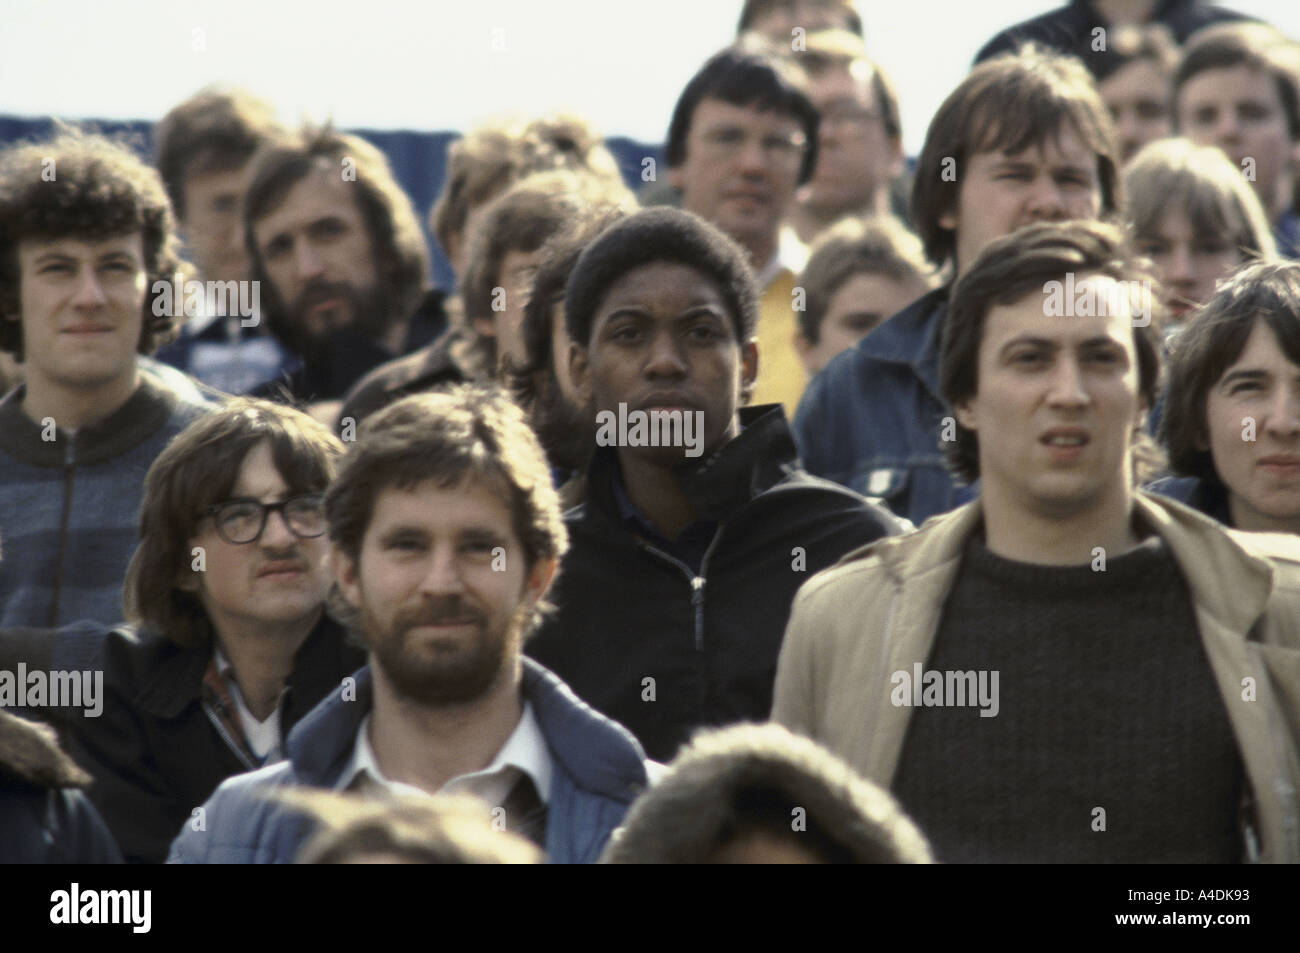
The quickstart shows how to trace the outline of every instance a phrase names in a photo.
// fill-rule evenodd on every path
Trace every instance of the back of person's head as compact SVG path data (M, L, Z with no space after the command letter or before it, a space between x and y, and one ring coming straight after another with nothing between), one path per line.
M444 251L456 262L462 262L471 212L481 208L519 180L540 172L563 170L589 175L613 188L623 184L618 165L601 136L587 121L569 113L529 120L495 119L475 128L448 146L446 175L442 189L430 213L430 227Z
M203 644L213 632L198 595L181 584L194 569L190 545L209 506L229 500L248 452L264 441L269 444L272 461L291 495L325 492L335 474L337 458L344 448L340 441L325 427L310 416L285 405L247 397L236 397L190 424L156 457L145 479L139 522L140 542L128 568L123 592L126 618L183 645Z
M1016 153L1059 137L1065 129L1072 129L1095 156L1103 216L1124 210L1123 190L1119 172L1119 152L1113 123L1087 68L1074 57L1048 52L1029 45L1016 53L999 55L976 66L941 105L931 121L916 167L911 202L911 218L928 256L937 265L944 265L956 252L956 233L940 224L940 219L956 209L964 171L973 155L984 152Z
M943 327L940 357L940 383L943 399L952 408L977 395L979 356L989 313L996 306L1013 304L1035 294L1044 301L1043 322L1069 321L1047 307L1048 294L1059 293L1068 274L1080 281L1094 274L1114 279L1125 296L1124 303L1131 311L1140 396L1148 410L1154 407L1159 394L1161 364L1163 311L1156 290L1159 286L1147 261L1132 249L1124 230L1115 225L1085 220L1033 224L989 243L954 286ZM975 433L957 423L954 438L943 445L949 467L961 481L972 483L980 476L978 440ZM1158 457L1146 436L1137 436L1138 452L1134 459L1143 464ZM1148 475L1139 471L1134 475L1139 482Z
M800 332L814 345L818 342L822 325L831 301L839 289L852 278L861 274L878 275L902 284L932 288L938 283L934 271L926 259L919 239L893 216L871 216L863 218L846 218L822 232L812 246L808 261L797 282L805 291L805 309L798 314Z
M859 777L845 761L814 742L771 723L699 732L674 760L665 776L638 798L602 855L602 863L706 863L786 861L832 863L933 863L926 839L887 791Z
M1138 243L1155 234L1163 217L1171 210L1181 211L1187 218L1197 236L1223 241L1236 249L1242 261L1252 257L1275 257L1276 246L1266 214L1257 195L1231 161L1217 147L1196 145L1183 137L1155 141L1143 148L1124 169L1125 188L1129 198L1128 214Z
M12 145L0 153L0 349L23 357L19 247L24 240L72 239L91 242L134 233L141 234L146 285L139 353L149 354L175 333L179 320L172 308L160 307L155 314L155 283L165 284L167 295L181 262L171 206L159 175L126 145L94 134L63 126L49 139Z
M519 407L493 387L459 385L445 391L410 395L365 418L325 498L330 540L354 563L359 562L362 544L380 495L388 489L411 490L429 483L448 490L471 483L495 488L511 512L514 531L524 551L529 572L541 560L559 560L567 549L568 537L544 452Z
M1261 322L1272 331L1288 361L1300 366L1300 264L1289 260L1253 263L1233 275L1175 337L1169 359L1169 383L1161 425L1161 438L1167 449L1171 471L1179 475L1196 477L1222 485L1211 454L1207 416L1207 398L1227 370L1239 360L1254 329Z
M1196 32L1187 42L1173 79L1175 118L1182 132L1186 133L1186 117L1181 115L1179 105L1184 90L1189 81L1205 71L1244 67L1267 74L1272 80L1285 113L1289 137L1292 142L1300 141L1300 46L1270 25L1256 22L1233 22L1213 25Z
M802 28L806 34L817 30L833 28L849 31L859 37L863 36L863 23L851 0L745 0L737 27L737 36L754 31L774 40L791 42L793 28Z
M187 215L184 184L191 176L209 173L234 171L243 167L266 142L284 134L271 105L242 90L208 87L174 107L158 122L153 131L155 164L161 175L177 217L184 220Z
M321 169L347 182L368 229L371 252L390 318L404 318L414 310L429 279L429 256L414 208L393 174L386 156L379 149L359 136L341 132L328 125L303 127L294 137L271 142L253 157L244 205L245 242L252 263L254 279L264 282L269 322L273 330L281 331L284 305L268 277L265 262L255 234L255 224L281 206L294 185Z
M805 75L789 58L779 55L768 45L759 41L742 41L717 53L706 62L688 83L677 101L670 122L665 150L665 158L669 168L677 168L686 161L688 141L696 108L704 99L717 100L738 107L745 107L790 117L798 123L805 137L805 145L797 181L801 184L807 182L816 167L818 114L807 93Z
M624 218L609 227L582 252L570 276L565 297L565 323L571 339L584 348L590 346L595 313L610 286L627 273L650 263L666 262L690 266L713 283L727 305L739 343L751 340L759 317L753 272L741 247L719 229L690 212L660 207L643 210Z
M531 864L544 862L543 853L527 839L505 830L494 829L489 819L489 809L481 800L461 795L414 796L378 801L335 792L295 789L286 792L283 799L305 810L317 826L316 832L301 850L295 862L302 864L406 863L415 864Z
M635 197L621 181L613 182L587 174L558 170L534 174L519 181L484 207L469 239L467 266L463 281L464 312L469 321L491 319L498 288L506 284L500 268L508 252L534 253L567 223L581 216L587 207L619 206L630 209L636 207Z

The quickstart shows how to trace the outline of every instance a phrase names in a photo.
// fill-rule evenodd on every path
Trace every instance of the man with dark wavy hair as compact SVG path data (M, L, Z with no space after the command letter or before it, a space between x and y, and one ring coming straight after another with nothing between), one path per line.
M211 405L215 397L180 372L145 369L146 356L174 330L176 320L156 292L177 271L177 244L170 205L158 175L125 147L98 136L64 130L50 140L14 146L0 154L0 347L21 361L24 382L0 402L0 529L10 556L0 571L0 626L54 626L86 618L113 625L122 618L121 581L135 544L135 519L145 472L170 439Z
M306 402L339 400L370 368L429 343L446 327L440 291L428 289L429 257L413 206L394 178L384 154L363 139L328 127L303 129L294 140L269 146L254 158L244 209L244 229L254 280L262 282L262 300L271 330L302 362L297 369L257 393L279 395L286 389L292 398Z

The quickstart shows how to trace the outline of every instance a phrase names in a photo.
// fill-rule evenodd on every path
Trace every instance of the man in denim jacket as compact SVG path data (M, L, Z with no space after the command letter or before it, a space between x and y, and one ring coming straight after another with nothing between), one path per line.
M948 98L932 120L918 164L911 201L913 218L929 258L940 267L950 263L954 280L990 241L1034 222L1101 217L1122 210L1123 198L1117 172L1118 151L1112 122L1085 69L1074 60L1032 50L982 63ZM957 486L944 464L942 445L955 436L955 423L941 395L938 381L939 343L947 307L949 283L914 302L829 364L805 391L793 425L803 461L810 472L887 502L895 512L916 524L974 498L973 488Z

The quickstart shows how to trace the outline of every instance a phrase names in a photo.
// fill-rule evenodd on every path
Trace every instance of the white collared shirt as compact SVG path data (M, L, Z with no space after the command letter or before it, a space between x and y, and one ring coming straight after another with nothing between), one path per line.
M792 228L784 226L779 233L777 250L772 257L759 272L757 278L757 285L760 292L764 291L778 275L785 271L797 276L803 271L809 256L809 248L798 237Z
M281 737L281 714L284 697L283 688L272 712L265 721L259 721L249 710L242 696L233 665L217 644L214 650L214 658L218 673L228 687L249 748L265 765L283 760Z
M522 717L515 729L489 765L481 770L457 776L446 783L439 793L457 793L473 795L493 807L501 806L521 776L526 775L532 781L543 804L548 802L553 766L551 755L530 702L524 701ZM340 778L337 790L361 789L372 792L377 788L392 796L429 795L420 788L386 778L380 769L368 736L371 717L368 713L358 728L351 758Z

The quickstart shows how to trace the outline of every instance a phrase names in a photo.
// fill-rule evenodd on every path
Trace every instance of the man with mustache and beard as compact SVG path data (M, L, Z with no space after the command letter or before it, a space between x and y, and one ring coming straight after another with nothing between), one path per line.
M327 128L302 130L295 141L270 145L254 158L244 205L244 231L254 280L261 282L263 305L272 331L300 360L296 369L256 391L265 396L288 396L299 402L337 401L368 371L395 356L414 350L435 339L447 327L440 290L427 288L429 268L428 254L411 202L394 179L384 154L365 140ZM333 414L323 410L319 417L332 420Z
M278 792L301 786L358 792L372 797L463 792L479 798L494 823L540 844L552 862L593 862L648 777L643 751L627 730L588 708L553 674L521 653L568 541L541 447L517 407L495 392L459 387L451 391L409 396L366 419L327 496L337 586L356 616L351 622L369 650L369 663L317 708L289 739L287 763L229 780L205 804L203 830L187 825L172 846L172 862L290 862L312 832L310 821Z

